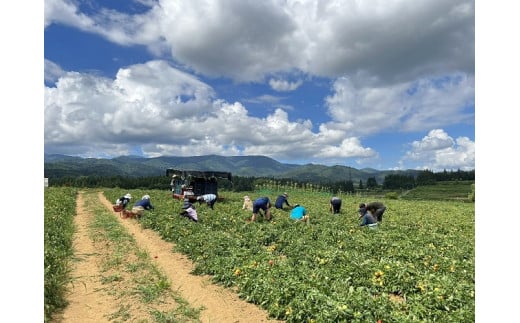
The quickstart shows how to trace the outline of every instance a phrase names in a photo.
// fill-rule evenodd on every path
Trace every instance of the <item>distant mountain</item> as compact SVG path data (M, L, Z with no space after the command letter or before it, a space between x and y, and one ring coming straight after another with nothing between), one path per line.
M335 182L343 180L352 180L356 185L359 180L366 182L367 178L374 177L378 183L382 183L386 175L400 173L416 176L418 171L414 170L402 171L381 171L366 168L360 170L345 166L328 166L313 164L302 165L281 163L271 158L264 156L225 156L213 155L182 157L166 156L151 158L147 158L136 156L123 156L111 159L85 158L53 154L44 154L44 175L49 178L88 176L117 176L138 177L161 176L166 175L166 169L171 168L183 170L216 171L231 172L233 176L252 177L262 177L285 178L314 183Z

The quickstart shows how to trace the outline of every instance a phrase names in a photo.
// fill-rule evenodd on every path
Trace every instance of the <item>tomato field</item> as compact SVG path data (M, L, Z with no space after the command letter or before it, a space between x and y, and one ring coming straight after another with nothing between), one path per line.
M49 319L52 313L66 305L65 295L66 291L66 286L70 279L69 275L70 271L70 260L73 254L73 250L72 246L74 229L73 222L73 217L76 211L75 206L77 189L72 188L61 188L57 189L48 190L44 197L44 273L45 277L44 286L44 293L45 299L44 310L45 320Z
M220 192L224 200L216 203L213 211L205 204L196 204L199 219L197 223L180 216L182 201L172 199L171 192L160 190L130 190L134 198L148 193L156 210L147 212L139 221L142 226L157 231L164 240L176 243L176 251L186 254L195 264L194 274L207 274L212 276L214 282L236 290L242 298L266 309L272 317L293 322L378 322L474 322L475 310L475 204L456 201L408 201L379 199L388 206L383 218L383 223L376 229L360 227L356 209L360 202L370 202L370 199L347 195L341 196L343 203L340 215L331 215L328 208L330 196L323 193L303 191L289 192L291 204L299 203L307 208L311 219L309 225L289 220L289 211L272 209L273 220L267 221L261 216L254 222L248 222L252 212L241 209L244 193ZM247 192L252 198L267 196L273 201L280 192L275 191ZM104 194L112 202L127 191L119 189L105 189Z

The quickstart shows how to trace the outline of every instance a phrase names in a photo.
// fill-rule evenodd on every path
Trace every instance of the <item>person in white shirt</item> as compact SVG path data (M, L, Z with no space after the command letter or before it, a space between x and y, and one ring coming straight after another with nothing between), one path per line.
M217 199L217 196L214 194L206 194L199 196L197 199L199 202L200 205L203 201L204 202L212 209L214 208L214 205Z

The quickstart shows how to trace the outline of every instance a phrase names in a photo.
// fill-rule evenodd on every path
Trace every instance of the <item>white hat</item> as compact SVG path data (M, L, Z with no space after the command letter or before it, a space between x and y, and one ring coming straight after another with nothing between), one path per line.
M149 195L145 195L141 198L144 200L146 199L149 200L150 198L150 196Z
M132 195L128 193L123 197L130 199L133 198L130 196Z

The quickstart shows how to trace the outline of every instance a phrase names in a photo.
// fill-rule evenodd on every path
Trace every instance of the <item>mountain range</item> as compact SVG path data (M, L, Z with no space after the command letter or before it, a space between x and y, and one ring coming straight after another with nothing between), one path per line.
M368 178L375 178L378 183L382 183L387 174L403 174L417 176L419 170L378 170L369 168L359 169L341 165L329 166L317 164L308 164L302 165L281 163L271 158L264 156L228 156L210 155L185 157L165 156L150 158L135 156L122 156L110 159L98 158L86 158L55 154L44 154L44 177L49 178L88 176L113 176L136 177L166 176L166 169L171 168L182 170L213 171L230 172L233 176L252 177L284 178L313 183L336 182L344 180L352 180L355 184L361 180L365 183Z

